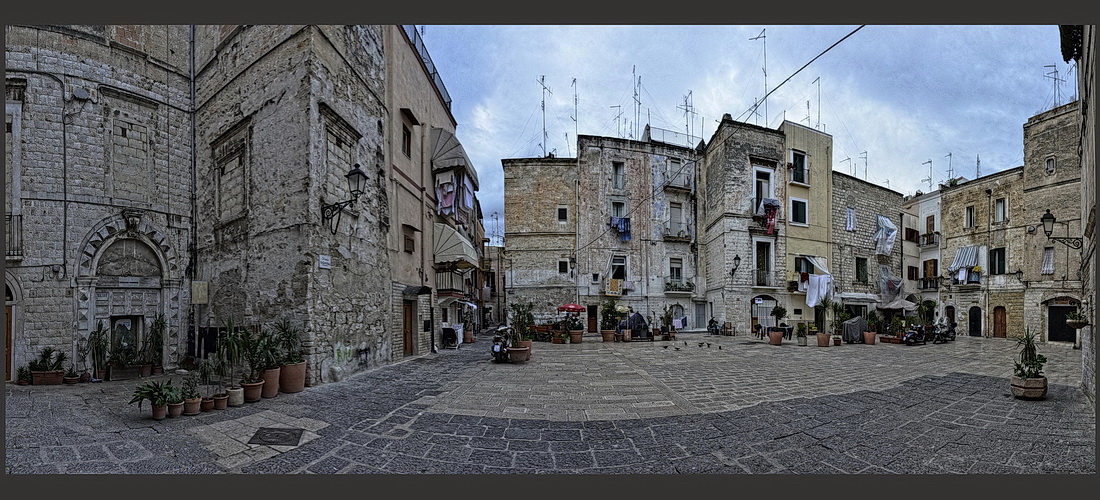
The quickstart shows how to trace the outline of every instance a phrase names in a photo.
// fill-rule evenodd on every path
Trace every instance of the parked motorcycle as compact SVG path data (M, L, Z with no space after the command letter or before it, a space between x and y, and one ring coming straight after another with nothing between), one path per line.
M507 341L503 335L494 335L492 343L490 347L490 351L494 362L509 362L508 348Z
M956 336L953 325L950 327L938 324L933 326L932 342L933 344L940 343L945 343L949 341L954 340Z

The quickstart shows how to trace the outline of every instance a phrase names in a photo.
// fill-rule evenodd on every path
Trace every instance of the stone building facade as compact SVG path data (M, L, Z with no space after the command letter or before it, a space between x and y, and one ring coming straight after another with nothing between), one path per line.
M193 237L189 87L188 30L187 26L35 26L5 26L6 152L6 328L8 380L44 347L59 348L75 361L77 371L87 366L78 357L77 345L101 321L114 332L114 346L142 348L142 332L160 314L167 320L167 339L162 355L174 360L187 337L190 284L186 272L193 263L189 247Z
M463 234L470 268L479 270L482 229L475 171L466 158L442 157L439 146L451 144L455 125L440 78L401 26L226 25L182 26L6 26L7 268L5 276L11 374L47 345L75 354L77 345L101 319L120 337L137 343L157 315L168 320L165 366L172 369L186 357L210 351L209 330L229 323L264 327L285 319L301 330L310 363L309 384L323 383L412 354L427 352L438 340L445 306L436 302L436 268L454 261L437 259L435 241L425 237L415 258L403 254L405 226L432 235L441 222ZM441 174L464 183L458 203L441 215L439 196L427 191ZM481 301L483 276L468 273L455 292L475 306ZM356 199L345 177L357 164L367 179ZM410 154L411 139L400 125L416 120L418 155ZM351 200L334 218L323 217L323 208ZM412 297L414 320L402 316L404 299ZM412 194L411 211L390 193ZM410 323L417 327L410 341L401 329Z
M944 316L944 307L940 296L941 272L942 263L940 247L941 238L940 223L941 216L940 205L941 201L940 190L922 193L908 199L903 205L903 210L916 214L913 226L906 226L906 230L911 229L917 233L917 258L918 278L915 282L915 288L909 288L910 291L918 291L921 301L930 300L936 303L933 317L938 323L941 317L947 322Z
M907 296L904 288L900 286L903 279L902 255L903 249L902 194L836 170L832 171L832 258L830 267L838 299L852 315L861 315L876 307ZM885 218L895 229L892 240L884 236L881 246L876 236L885 226L879 222L879 217Z
M1064 61L1075 60L1077 64L1077 93L1080 97L1075 119L1080 139L1077 149L1081 164L1081 219L1084 223L1080 235L1083 243L1082 248L1081 273L1083 310L1090 324L1077 332L1082 355L1082 390L1095 403L1095 325L1097 321L1095 291L1095 266L1096 262L1095 245L1096 170L1095 155L1096 123L1095 102L1096 80L1095 53L1096 47L1096 25L1073 25L1060 27L1062 43L1062 53Z

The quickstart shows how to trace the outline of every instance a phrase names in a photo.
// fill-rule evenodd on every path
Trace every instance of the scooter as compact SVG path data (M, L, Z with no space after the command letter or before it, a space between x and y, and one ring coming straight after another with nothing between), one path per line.
M922 345L926 343L924 329L923 331L923 326L918 325L911 331L907 332L902 341L907 345L915 345L920 344Z
M509 362L509 357L507 348L508 346L505 337L501 335L494 335L492 344L491 344L490 349L491 355L494 362Z

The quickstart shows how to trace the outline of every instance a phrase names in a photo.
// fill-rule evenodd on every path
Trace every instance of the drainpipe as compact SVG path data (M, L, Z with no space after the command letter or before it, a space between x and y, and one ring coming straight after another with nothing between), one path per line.
M190 195L191 229L189 248L189 254L188 278L193 282L197 274L197 202L196 198L197 194L196 129L195 111L196 107L195 70L195 37L196 25L190 25L189 30L189 88L190 108L189 112L190 122L190 164L191 176ZM196 350L198 350L199 340L197 328L198 319L195 314L196 308L193 300L189 300L192 335L195 340ZM202 352L195 352L196 356L202 357Z

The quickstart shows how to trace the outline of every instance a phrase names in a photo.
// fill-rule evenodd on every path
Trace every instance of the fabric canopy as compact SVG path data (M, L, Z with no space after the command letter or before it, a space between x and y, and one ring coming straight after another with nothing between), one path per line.
M878 306L879 309L888 309L899 310L912 311L916 309L916 304L907 300L899 298L887 304Z
M434 250L436 263L444 263L455 262L456 267L464 269L478 267L478 260L476 252L472 244L454 228L446 224L440 223L435 223L435 246Z
M964 268L969 268L977 265L978 252L979 248L976 244L969 246L965 246L958 249L954 259L947 269L949 272L953 273L959 269Z
M478 187L478 181L475 170L463 147L456 137L450 132L441 128L433 128L431 134L432 148L431 159L433 171L437 172L458 167L464 167L472 181L475 191Z

